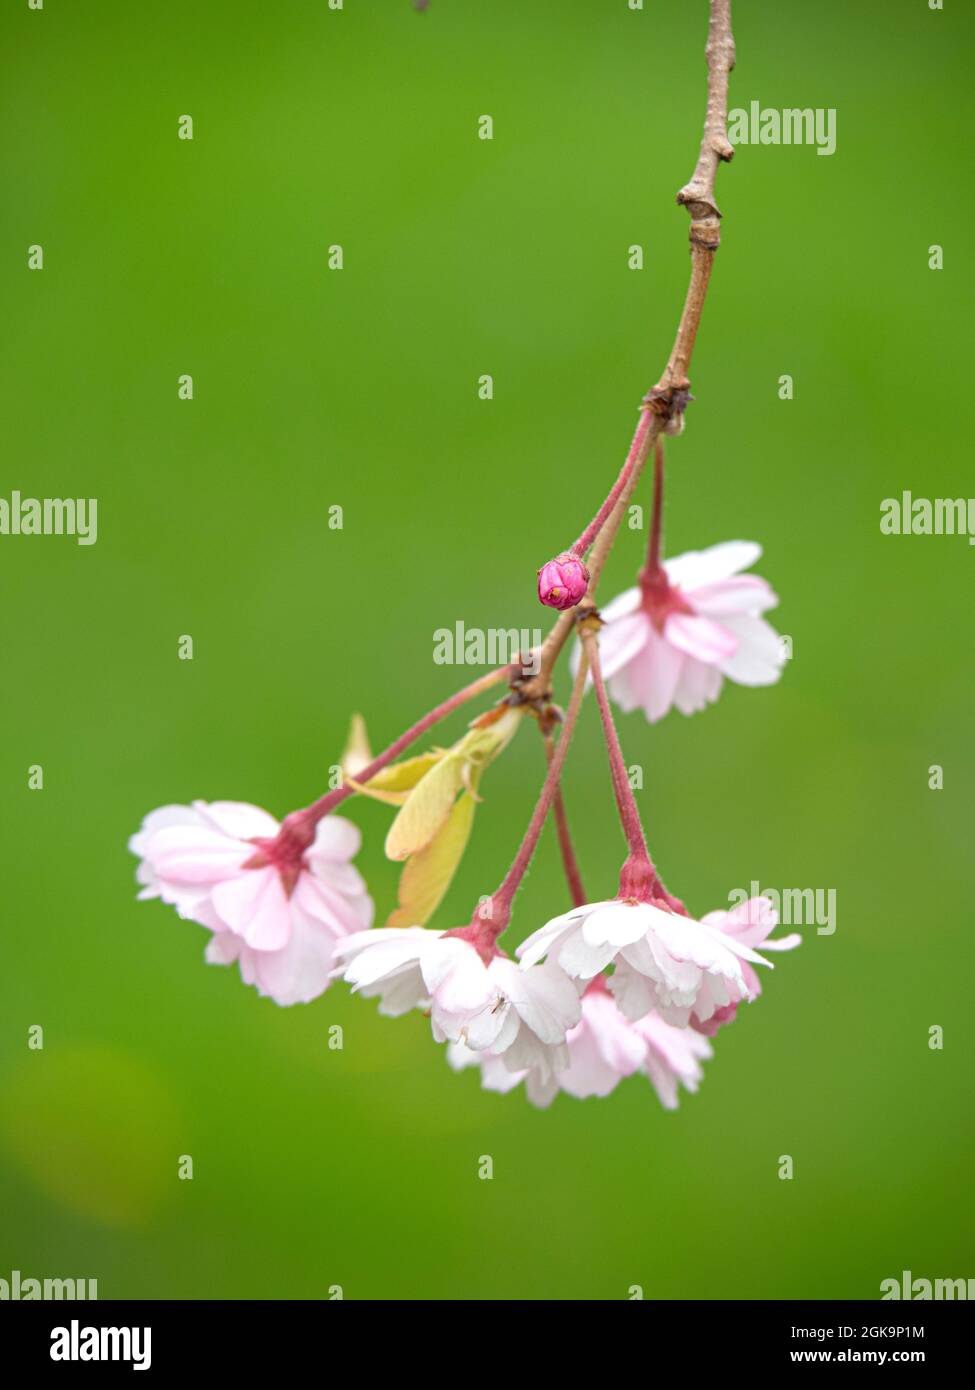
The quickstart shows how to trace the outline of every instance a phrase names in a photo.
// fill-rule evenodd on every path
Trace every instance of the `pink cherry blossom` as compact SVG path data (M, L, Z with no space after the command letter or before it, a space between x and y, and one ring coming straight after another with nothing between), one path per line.
M544 957L575 980L590 980L613 964L615 970L608 983L622 1013L633 1022L653 1011L675 1027L687 1027L694 1013L705 1023L715 1012L746 997L747 989L742 962L768 963L736 936L673 911L663 901L643 902L632 899L615 899L574 908L533 933L516 951L523 965L532 965Z
M609 602L600 612L605 624L599 636L602 667L611 695L625 712L641 707L650 723L658 721L674 706L687 716L717 699L724 677L746 686L768 685L778 680L785 659L779 635L760 615L777 604L777 597L763 578L740 573L758 560L762 550L755 542L731 541L665 561L661 571Z
M568 1065L547 1075L536 1068L513 1070L507 1058L490 1052L477 1052L460 1043L451 1044L447 1054L451 1066L458 1070L471 1065L480 1065L483 1088L504 1093L523 1081L530 1101L541 1108L548 1105L559 1089L578 1099L607 1096L623 1078L639 1072L648 1077L665 1109L677 1107L679 1083L694 1092L703 1076L700 1061L712 1055L709 1043L694 1030L675 1028L653 1014L635 1023L624 1017L600 977L596 978L583 994L581 1021L566 1034Z
M305 850L276 843L280 824L264 810L247 803L195 801L191 806L171 805L150 812L128 846L141 859L137 871L141 899L158 898L176 907L178 914L213 931L205 956L210 963L227 965L237 960L243 980L282 1005L311 1001L327 988L331 975L335 942L347 934L369 927L374 907L359 873L350 862L359 849L360 833L351 822L331 814L318 821L313 842Z
M566 1032L578 1021L581 1011L577 989L560 970L545 965L526 970L498 953L486 961L472 942L459 935L417 927L383 928L346 937L336 948L337 970L361 995L380 998L380 1012L395 1016L417 1007L429 1011L435 1041L463 1041L474 1050L491 1049L496 1055L507 1054L512 1067L537 1067L544 1075L565 1063L564 1044Z

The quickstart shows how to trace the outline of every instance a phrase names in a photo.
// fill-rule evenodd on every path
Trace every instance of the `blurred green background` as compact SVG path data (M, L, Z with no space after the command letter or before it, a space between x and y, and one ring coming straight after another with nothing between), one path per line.
M3 960L0 975L0 1275L96 1277L101 1297L323 1297L338 1283L348 1298L624 1298L635 1283L651 1298L877 1297L885 1276L972 1277L971 977L972 552L964 537L882 537L879 502L890 495L967 496L971 488L971 187L964 168L975 18L958 3L932 13L924 0L736 3L732 105L835 107L838 148L743 147L717 183L725 230L699 340L687 430L670 448L668 551L757 538L795 654L777 688L726 691L703 715L620 720L627 762L643 764L650 844L672 888L703 913L749 883L837 890L837 930L780 959L760 1001L720 1035L701 1092L667 1115L639 1077L602 1102L559 1098L548 1113L450 1072L422 1016L391 1022L338 986L312 1005L283 1010L201 959L207 933L158 903L137 904L127 838L152 806L199 797L251 800L281 815L323 791L353 710L363 711L377 747L475 673L432 664L435 628L547 626L532 594L535 567L574 538L617 474L643 393L663 370L686 287L687 215L673 203L696 158L704 106L705 1L434 0L422 15L407 0L142 2L4 0L0 259L6 330L0 374L6 442L1 495L98 497L99 541L0 536L3 639ZM463 922L508 866L543 774L540 743L528 728L486 779L473 845L436 925ZM593 706L586 704L566 791L590 897L611 893L622 852ZM554 843L547 833L511 928L516 942L566 904ZM395 901L396 873L381 855L389 808L353 804L380 923ZM606 576L605 598L631 582L644 539L624 530ZM44 245L44 271L27 271L27 246ZM194 1181L177 1181L178 1155L194 1156ZM27 790L27 767L43 764L44 791ZM493 115L494 141L475 138L479 115ZM478 1155L494 1156L494 1181L477 1179ZM180 634L193 635L195 660L176 659ZM643 272L626 268L632 243L646 248ZM193 374L193 402L176 398L180 374ZM795 376L795 400L778 399L780 375ZM480 374L494 376L494 400L477 399ZM344 246L345 269L327 270L332 243ZM946 248L942 272L927 268L932 243ZM182 114L193 115L193 142L176 139Z

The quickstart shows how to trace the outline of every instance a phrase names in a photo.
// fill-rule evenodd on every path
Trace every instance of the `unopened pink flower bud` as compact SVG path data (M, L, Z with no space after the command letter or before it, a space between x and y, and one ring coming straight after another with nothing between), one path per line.
M586 596L589 582L589 572L582 560L566 551L544 565L538 572L538 596L541 603L561 611L574 607Z

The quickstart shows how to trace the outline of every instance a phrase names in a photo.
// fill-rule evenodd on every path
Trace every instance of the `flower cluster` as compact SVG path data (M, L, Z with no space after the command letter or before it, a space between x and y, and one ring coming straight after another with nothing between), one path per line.
M538 571L539 600L565 614L579 636L571 701L564 715L552 703L546 663L570 630L559 619L533 682L513 666L482 677L421 719L375 758L357 716L342 763L343 785L279 822L258 807L233 801L166 806L149 814L129 845L139 859L140 898L158 898L211 933L205 955L212 964L237 965L243 980L282 1006L311 1001L340 978L391 1018L421 1009L454 1070L476 1067L485 1089L506 1093L522 1084L531 1103L546 1107L560 1090L576 1098L608 1095L623 1078L642 1073L666 1109L676 1108L679 1090L696 1091L717 1033L762 992L755 967L771 965L762 952L790 950L799 936L772 937L778 918L769 900L758 898L696 918L666 888L649 854L612 714L611 696L625 712L640 707L652 724L674 707L690 715L715 699L725 676L744 686L770 684L784 665L780 640L761 615L777 602L765 581L745 572L761 554L753 543L731 542L664 562L660 554L663 451L658 444L650 548L637 585L598 613L591 595L595 580L580 555L604 525L628 478L626 468L584 537ZM468 924L444 930L428 927L466 851L485 773L528 722L544 733L548 758L546 779L513 863L494 893L481 899ZM561 775L576 720L588 689L595 692L627 854L614 896L589 903L582 888L561 793ZM498 944L511 920L513 901L550 813L555 820L573 906L533 932L510 955ZM353 795L367 795L396 808L385 843L387 857L403 864L397 904L382 928L372 928L373 903L353 862L360 846L359 831L335 810ZM452 744L399 760L411 743L466 702L506 678L510 692Z

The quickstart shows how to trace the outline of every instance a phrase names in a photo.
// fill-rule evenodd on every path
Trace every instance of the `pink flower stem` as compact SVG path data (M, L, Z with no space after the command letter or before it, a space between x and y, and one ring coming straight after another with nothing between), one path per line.
M601 667L596 633L583 631L583 648L587 653L606 741L615 795L629 849L629 854L620 875L620 897L641 897L649 895L661 898L673 911L688 916L685 904L669 892L650 858L640 816L627 774L618 736L613 719Z
M593 519L573 545L569 553L578 558L582 558L602 529L627 485L634 468L642 465L648 435L654 423L652 412L642 409L638 425L621 471L613 487Z
M514 662L490 672L464 687L424 715L372 760L356 777L357 783L366 783L428 730L466 703L519 671L521 667L519 662ZM312 841L317 823L356 791L354 787L344 785L325 794L309 806L286 816L281 825L277 839L279 847L287 849L300 856Z
M602 673L596 631L589 630L582 633L583 646L587 653L606 743L616 801L629 852L621 872L619 893L621 897L645 900L658 890L659 880L649 855L640 816L628 777Z
M588 901L581 878L569 828L560 782L556 790L552 808L552 814L555 822L562 861L570 896L574 906L582 906ZM546 734L545 739L546 756L550 763L554 756L555 746L550 735Z
M524 836L509 870L488 903L480 905L476 910L470 927L460 928L454 934L468 936L487 959L495 953L494 943L509 924L513 900L532 858L546 819L558 793L562 771L585 690L587 661L583 652L558 741L555 747L540 794Z
M663 440L658 437L655 447L654 458L653 506L646 563L640 575L641 583L645 586L653 584L663 573L661 554L662 550L662 525L664 498L664 459Z

